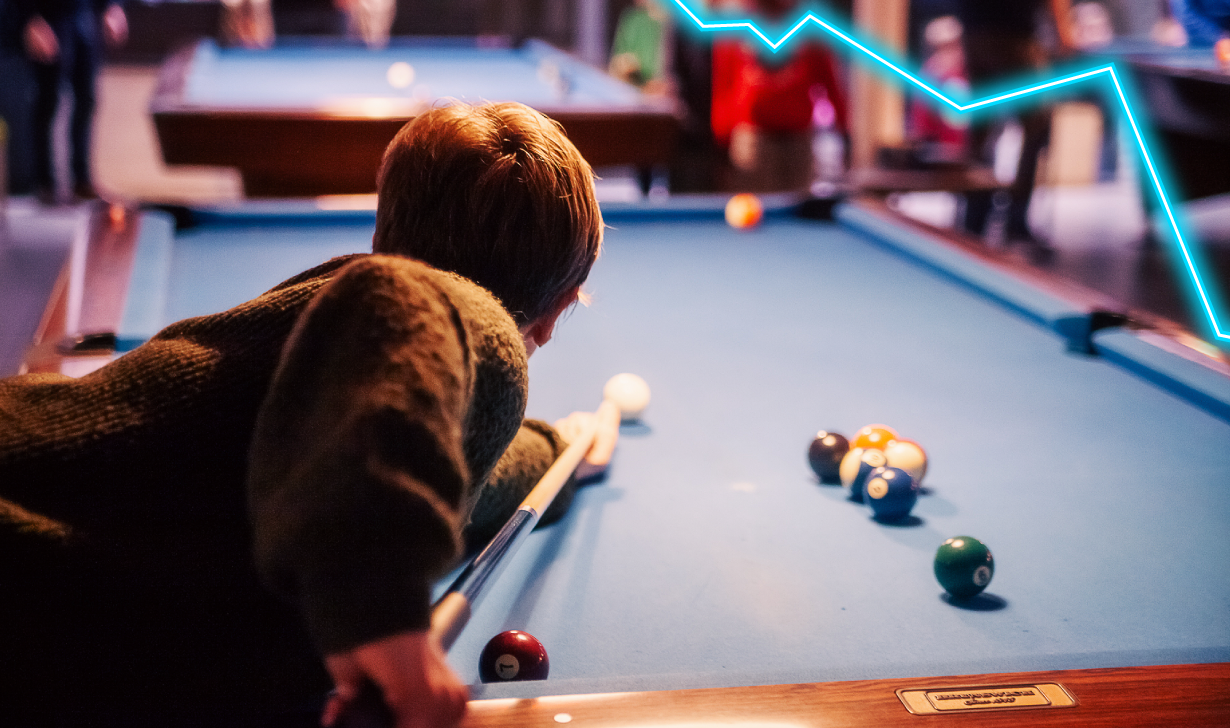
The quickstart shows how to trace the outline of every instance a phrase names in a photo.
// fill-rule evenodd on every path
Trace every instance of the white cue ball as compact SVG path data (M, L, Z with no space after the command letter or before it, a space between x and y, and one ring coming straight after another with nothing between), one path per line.
M611 401L619 407L622 421L638 420L649 403L651 397L649 385L639 376L629 373L621 373L612 377L605 385L603 391L603 398Z
M399 61L391 64L387 72L386 77L389 84L392 88L403 89L408 88L413 82L416 74L414 69L410 64L403 61Z

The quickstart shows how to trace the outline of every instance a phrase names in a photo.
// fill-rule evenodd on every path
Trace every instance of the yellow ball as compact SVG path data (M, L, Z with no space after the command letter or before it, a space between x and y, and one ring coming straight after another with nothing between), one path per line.
M892 441L899 437L896 431L887 425L879 424L871 424L863 427L857 432L851 442L851 447L883 449Z
M733 196L728 202L725 208L725 219L730 226L739 229L745 229L753 227L759 224L763 217L763 207L758 197L749 193L740 193Z

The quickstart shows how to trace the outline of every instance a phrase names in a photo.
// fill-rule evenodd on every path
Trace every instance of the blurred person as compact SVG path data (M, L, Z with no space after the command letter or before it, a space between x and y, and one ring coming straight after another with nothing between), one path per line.
M625 9L620 16L612 46L608 72L619 79L637 86L647 93L658 95L670 95L673 91L670 69L672 65L672 28L667 14L657 0L636 0L635 4Z
M73 94L73 106L69 135L71 190L74 197L87 199L97 197L90 168L92 122L96 101L96 82L103 60L103 44L121 45L128 39L127 19L121 6L111 0L16 0L19 9L17 18L23 30L23 46L33 65L36 89L32 117L32 129L34 160L34 184L40 200L48 205L59 202L54 172L52 128L60 100L61 89L67 85Z
M1230 0L1170 0L1171 11L1176 19L1181 23L1186 34L1187 44L1193 47L1211 47L1221 39L1230 36Z
M834 111L834 126L840 133L846 130L846 95L832 53L817 40L799 38L776 53L743 36L718 39L713 45L712 129L716 143L728 150L736 187L751 191L807 190L813 179L812 131L817 102L831 104ZM744 9L770 21L787 21L788 15L798 9L798 0L747 0Z
M0 117L7 131L7 189L10 194L23 195L33 192L33 150L31 114L35 92L32 62L26 54L23 41L23 25L20 19L21 9L16 0L0 0L0 78L5 79L0 86Z
M1110 13L1104 4L1097 2L1081 2L1071 7L1069 19L1073 47L1085 52L1092 52L1106 47L1114 40L1115 34Z
M346 33L348 37L361 39L368 48L376 49L386 47L389 41L391 29L398 7L394 0L334 0L335 5L346 17Z
M1076 48L1070 26L1070 0L959 0L957 16L963 27L965 68L976 97L985 93L987 84L1041 71L1049 65L1051 55L1066 55ZM1049 141L1051 109L1044 105L1032 105L1016 113L1023 131L1023 142L1014 180L1009 184L1004 236L1009 240L1034 240L1027 224L1027 213L1036 178L1039 152ZM994 192L973 192L966 195L965 228L974 234L985 235L994 203ZM993 162L994 142L1001 126L993 121L982 120L972 124L968 136L971 156L989 165ZM1044 22L1053 23L1059 46L1049 53L1040 40L1039 25Z
M270 0L222 0L223 9L221 34L226 44L248 48L267 48L272 46L275 37L273 16Z
M928 54L921 68L924 75L949 97L963 98L968 96L969 86L962 43L963 28L956 16L947 15L931 20L924 29L924 40ZM937 106L933 98L916 96L910 102L909 123L910 136L914 141L937 146L946 152L942 155L946 158L964 155L969 124L961 117Z

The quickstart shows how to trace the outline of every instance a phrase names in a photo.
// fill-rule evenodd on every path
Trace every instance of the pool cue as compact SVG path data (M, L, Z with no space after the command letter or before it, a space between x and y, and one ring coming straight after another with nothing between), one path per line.
M618 408L612 401L604 400L595 413L595 417L567 447L524 499L516 511L482 551L477 555L456 579L444 595L433 607L430 632L439 639L443 650L448 650L469 620L472 610L488 584L494 581L551 504L556 496L578 466L595 441L604 408Z
M525 498L515 512L488 544L467 566L433 607L429 632L439 640L443 651L449 649L468 622L474 607L483 594L487 585L494 581L538 522L594 443L600 425L602 413L618 406L605 399L595 412L595 417L565 449ZM334 728L386 728L391 722L391 716L375 686L370 684L334 723Z

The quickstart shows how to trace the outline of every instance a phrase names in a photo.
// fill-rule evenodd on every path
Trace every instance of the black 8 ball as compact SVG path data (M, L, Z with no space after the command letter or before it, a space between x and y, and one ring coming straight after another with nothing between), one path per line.
M492 638L484 648L480 656L479 674L482 683L494 682L536 680L543 680L547 678L549 669L549 658L543 645L534 637L528 633L518 630L510 630L501 633Z
M839 434L821 430L814 438L808 450L808 460L812 469L823 483L834 484L840 483L839 468L841 461L850 448L850 444L846 437Z

